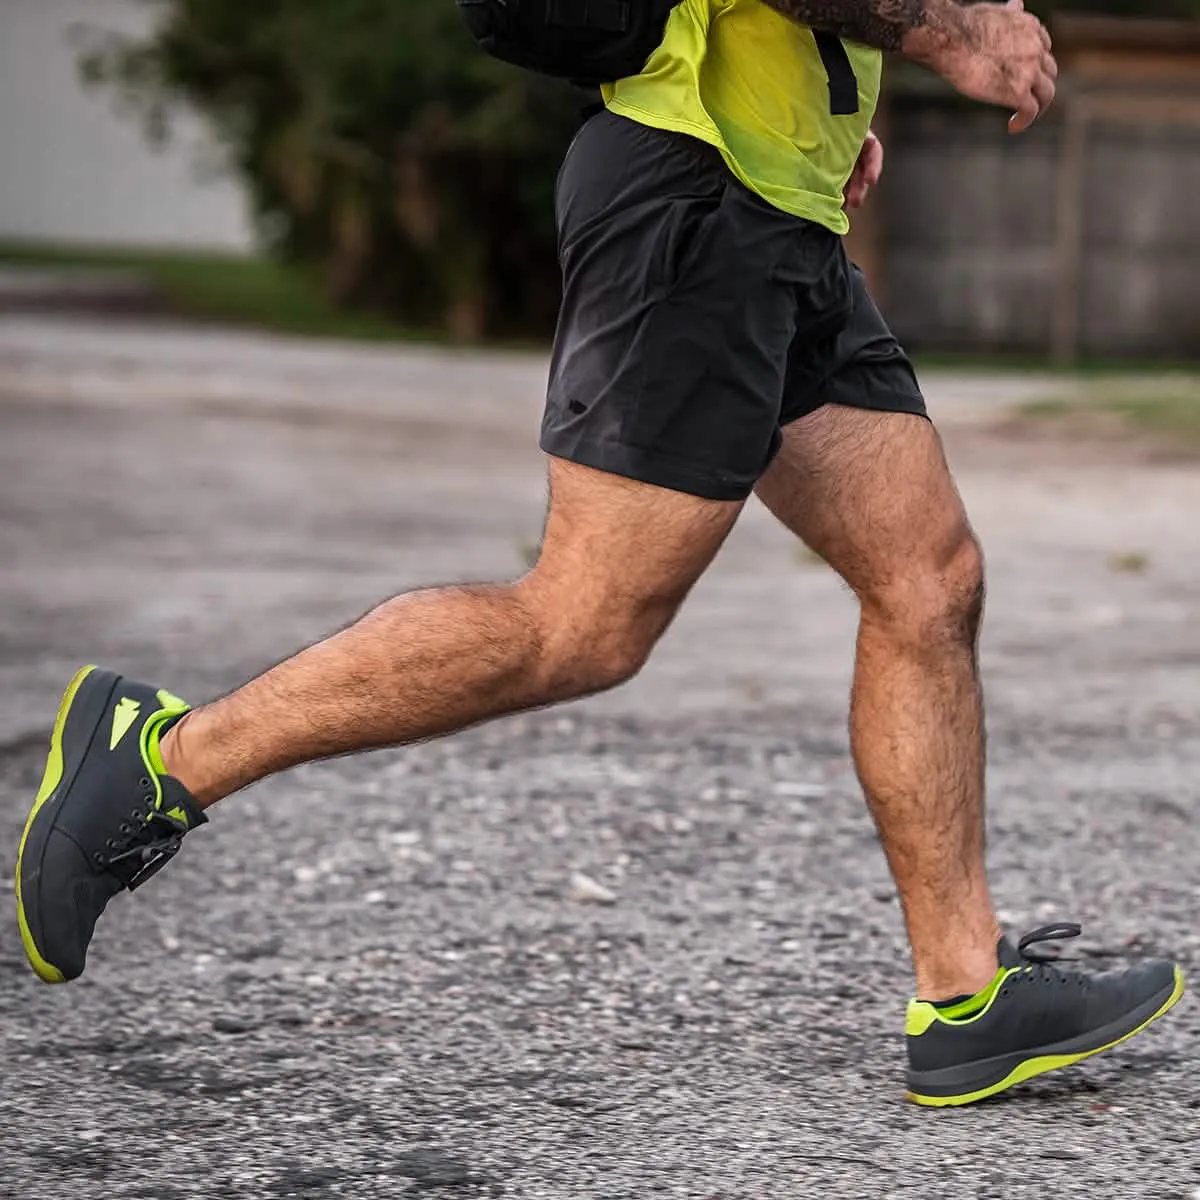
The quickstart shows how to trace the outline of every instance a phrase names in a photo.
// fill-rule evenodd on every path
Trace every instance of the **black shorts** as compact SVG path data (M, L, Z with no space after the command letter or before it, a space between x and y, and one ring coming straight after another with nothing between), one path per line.
M778 211L739 183L716 150L693 137L660 131L604 111L580 129L560 172L556 203L564 297L554 351L541 446L550 455L709 499L734 500L747 498L779 449L783 426L829 403L925 415L925 404L912 366L871 300L860 271L848 261L841 238L823 227Z

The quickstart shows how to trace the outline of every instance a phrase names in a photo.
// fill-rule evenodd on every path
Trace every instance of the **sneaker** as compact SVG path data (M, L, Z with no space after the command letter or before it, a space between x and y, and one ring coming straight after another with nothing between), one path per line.
M135 890L160 870L179 851L183 835L207 820L180 783L166 774L158 748L162 733L189 710L187 705L170 693L88 666L74 677L64 696L53 731L46 770L21 840L16 873L18 920L25 952L35 973L48 984L76 979L82 972L96 923L111 899L124 889Z
M1055 925L1028 934L1015 950L1007 939L999 944L1000 970L991 985L977 996L949 1008L915 1000L909 1004L907 1023L909 1099L921 1105L937 1107L965 1105L995 1095L1036 1076L1074 1064L1113 1047L1145 1029L1177 1003L1185 990L1183 971L1170 961L1153 961L1093 976L1063 967L1029 952L1039 943L1075 937L1082 933L1079 925Z

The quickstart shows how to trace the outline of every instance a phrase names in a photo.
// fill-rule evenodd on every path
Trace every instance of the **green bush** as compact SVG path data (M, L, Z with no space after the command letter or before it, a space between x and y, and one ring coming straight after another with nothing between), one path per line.
M153 136L167 135L173 101L185 99L209 115L252 194L270 249L289 259L317 266L331 300L347 305L386 310L408 323L468 338L545 332L552 322L557 301L552 195L556 169L578 114L578 98L569 89L493 62L478 51L450 0L153 0L161 19L153 37L136 43L108 35L92 46L85 65L90 79L117 85L134 101Z

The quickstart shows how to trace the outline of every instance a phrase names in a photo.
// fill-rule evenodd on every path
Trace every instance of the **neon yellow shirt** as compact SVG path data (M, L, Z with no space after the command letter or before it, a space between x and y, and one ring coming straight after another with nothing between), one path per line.
M644 72L603 89L609 109L646 125L692 135L718 148L733 172L746 186L776 207L844 234L849 228L842 197L878 105L883 57L877 50L816 34L773 11L760 0L683 0L671 15L663 44L650 59ZM832 109L853 107L857 90L857 112L835 115Z

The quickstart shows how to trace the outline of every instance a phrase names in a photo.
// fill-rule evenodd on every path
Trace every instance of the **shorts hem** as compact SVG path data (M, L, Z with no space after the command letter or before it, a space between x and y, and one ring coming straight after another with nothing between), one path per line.
M857 360L853 358L808 392L808 402L797 405L784 404L780 422L781 428L793 423L822 407L833 405L870 411L908 414L930 419L926 401L910 362L902 354L885 361Z
M575 442L567 446L551 436L543 436L540 445L546 454L571 462L650 485L712 501L746 501L753 491L758 479L736 479L696 467L688 463L617 443Z

